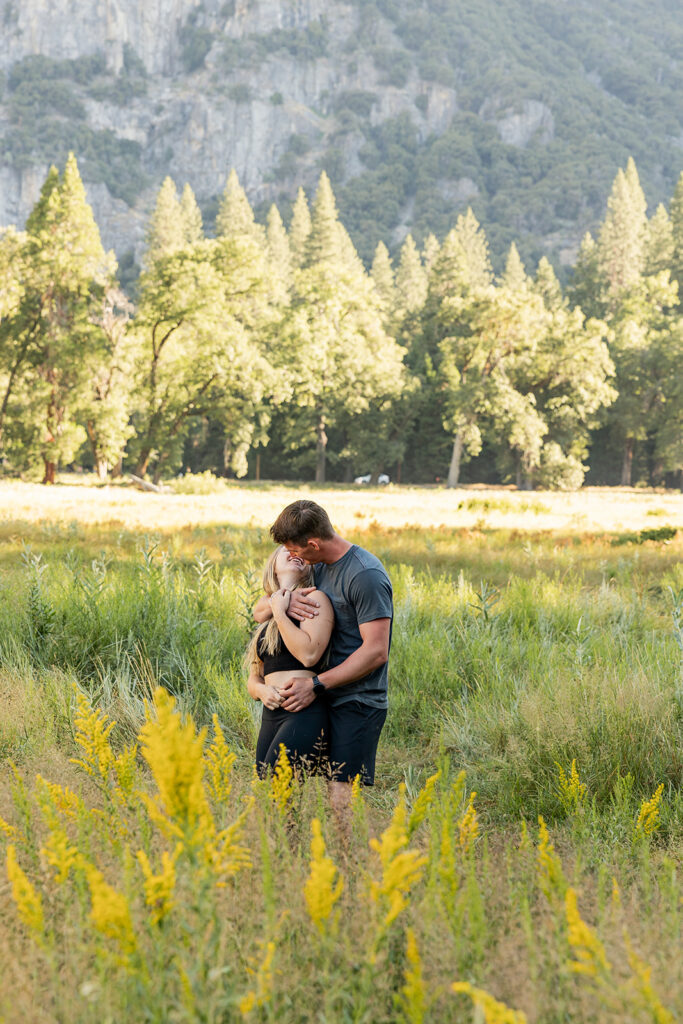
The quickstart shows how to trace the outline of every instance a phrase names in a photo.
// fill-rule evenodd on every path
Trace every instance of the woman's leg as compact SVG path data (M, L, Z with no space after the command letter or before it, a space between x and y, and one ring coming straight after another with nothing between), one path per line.
M262 756L262 764L274 768L280 754L280 746L284 745L290 762L295 766L310 769L318 769L327 762L328 714L326 706L317 699L313 704L296 713L282 712L286 717L273 734L267 749Z
M264 777L269 766L273 767L268 761L268 750L276 740L278 732L287 719L288 713L280 709L269 709L264 706L262 712L262 722L257 742L255 758L257 771L260 777Z

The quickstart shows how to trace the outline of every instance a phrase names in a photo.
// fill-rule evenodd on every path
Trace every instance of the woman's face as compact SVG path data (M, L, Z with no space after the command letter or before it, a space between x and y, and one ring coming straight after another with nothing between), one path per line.
M279 551L275 561L275 573L281 586L285 585L283 580L298 580L307 567L301 558L291 555L284 546Z

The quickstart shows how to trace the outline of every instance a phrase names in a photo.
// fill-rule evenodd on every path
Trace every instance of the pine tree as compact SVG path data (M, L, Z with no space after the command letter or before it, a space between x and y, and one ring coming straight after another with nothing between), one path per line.
M180 202L180 209L183 231L183 245L193 245L203 240L203 226L201 212L189 183L185 183Z
M389 320L393 311L395 303L395 286L393 269L389 253L383 242L379 242L376 249L371 270L371 276L374 283L385 322Z
M680 174L670 205L670 215L673 247L671 267L672 277L678 284L679 303L683 306L683 173Z
M643 272L645 263L647 233L646 202L634 161L630 158L625 172L620 169L614 181L607 206L607 213L601 228L598 241L598 267L604 281L609 304L614 306L621 294L638 283Z
M262 226L256 223L252 209L245 191L240 184L236 171L232 169L228 177L225 189L221 201L216 221L216 235L221 238L232 238L242 236L251 237L261 245L265 245L265 233Z
M397 305L402 315L414 313L420 309L424 303L427 291L427 273L423 267L419 252L411 235L406 236L402 246L396 276Z
M422 262L427 276L430 275L438 257L440 249L440 244L434 234L430 232L425 239L422 252Z
M529 283L524 265L521 259L516 245L512 243L507 255L504 273L502 279L502 284L506 287L513 291L521 291L528 287Z
M286 302L292 282L293 263L289 240L283 223L277 207L273 204L270 208L267 220L267 246L268 262L272 275L272 284L276 301Z
M348 261L348 254L345 249L335 198L327 174L323 171L320 176L311 219L311 230L306 241L304 265L308 267L316 264L327 263L343 265Z
M174 181L167 175L157 195L155 206L149 222L146 234L146 246L145 262L148 266L155 260L169 255L182 249L186 243L186 229L184 216Z
M293 208L289 231L289 242L292 256L296 266L302 266L305 259L307 241L311 231L311 217L304 189L300 187Z
M561 308L567 304L563 296L561 285L549 260L544 255L539 262L533 284L534 289L542 298L547 309L553 311Z

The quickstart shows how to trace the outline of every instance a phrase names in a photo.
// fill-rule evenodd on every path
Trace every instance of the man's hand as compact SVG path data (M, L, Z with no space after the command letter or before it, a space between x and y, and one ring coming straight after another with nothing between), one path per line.
M270 602L273 615L275 618L280 613L287 613L291 598L291 592L283 587L282 589L274 592L270 597Z
M291 592L287 613L289 617L297 621L301 622L318 615L319 603L313 598L309 596L316 587L305 588L297 589Z
M281 690L283 701L281 705L286 711L293 712L298 712L311 704L314 700L313 685L312 677L292 677L285 684Z

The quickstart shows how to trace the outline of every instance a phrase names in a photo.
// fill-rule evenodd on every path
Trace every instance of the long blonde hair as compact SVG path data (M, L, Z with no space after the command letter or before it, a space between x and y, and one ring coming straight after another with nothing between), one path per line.
M258 643L260 638L264 637L264 646L266 653L272 656L277 650L280 640L280 633L275 619L271 618L265 625L261 624L252 636L244 657L244 669L249 674L254 666L261 660L258 653ZM284 545L280 545L274 549L267 560L263 572L263 588L266 595L270 596L281 588L277 576L275 565L278 556ZM298 581L293 589L297 589L314 586L314 576L313 567L309 565L302 572Z

